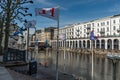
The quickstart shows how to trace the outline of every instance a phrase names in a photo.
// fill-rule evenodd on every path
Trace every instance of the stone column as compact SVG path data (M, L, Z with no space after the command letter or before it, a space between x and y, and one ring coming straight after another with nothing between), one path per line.
M95 41L95 50L96 48L96 39Z
M81 40L81 48L83 48L83 40Z
M107 49L107 40L105 40L105 49Z
M114 40L112 38L112 50L114 50Z
M77 40L77 46L78 44L77 48L79 48L79 40Z
M99 47L101 50L101 40L99 40Z
M119 40L119 51L120 49L120 38Z
M69 41L69 49L70 47L70 39Z
M92 43L91 45L91 39L90 42L90 50L91 48Z
M87 40L84 41L86 41L85 48L87 48Z

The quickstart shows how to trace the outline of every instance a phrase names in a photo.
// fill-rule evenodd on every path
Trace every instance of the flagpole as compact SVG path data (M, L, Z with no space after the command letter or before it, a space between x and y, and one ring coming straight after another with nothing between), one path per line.
M66 52L65 48L66 50L65 46L66 48L66 31L65 29L64 39L64 73L65 71L65 61L66 55L65 57L66 53L65 52Z
M66 47L65 43L66 45L66 40L64 40L64 72L65 70L65 57L66 59L65 54L65 45Z
M28 50L29 46L28 48L29 42L29 28L27 28L26 41L26 49L27 59L28 61Z
M94 70L94 66L93 63L94 65L93 57L94 59L93 55L94 57L93 52L93 40L91 40L91 44L92 54L92 72L91 76L92 80L93 80L93 76Z
M35 43L34 41L35 45L35 50L34 59L36 59L35 53L36 55L37 53L37 46L38 42L37 44L36 33L36 27L34 28L35 30Z
M57 54L56 54L56 80L58 80L58 55L59 55L59 18L58 18L58 20L57 20ZM59 17L59 14L58 14L58 17ZM58 12L59 13L59 12Z

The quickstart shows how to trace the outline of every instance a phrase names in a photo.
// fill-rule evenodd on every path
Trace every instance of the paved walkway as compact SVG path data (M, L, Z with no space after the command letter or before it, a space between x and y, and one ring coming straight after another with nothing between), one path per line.
M6 68L1 66L0 64L0 80L13 80L12 76L11 76ZM4 61L3 60L3 56L0 56L0 62Z
M5 67L0 67L0 80L13 80L13 79Z

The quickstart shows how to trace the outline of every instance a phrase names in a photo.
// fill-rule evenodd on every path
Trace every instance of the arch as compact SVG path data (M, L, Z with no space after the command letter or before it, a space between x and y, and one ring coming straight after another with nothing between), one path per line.
M83 40L83 48L85 48L85 44L86 44L85 40Z
M62 40L63 44L63 48L65 45L64 40L63 42Z
M73 41L73 48L75 48L75 41Z
M98 40L96 40L96 48L100 48L100 41Z
M90 40L87 40L87 48L91 49L90 48Z
M101 49L105 49L105 40L103 38L101 41Z
M58 45L60 48L60 43L61 43L59 40Z
M95 48L95 40L93 40L93 48Z
M78 44L76 39L76 43L75 48L77 48Z
M70 48L72 48L72 41L70 41Z
M118 39L114 39L113 44L114 42L114 49L119 50L119 40Z
M81 48L81 41L79 39L79 48Z
M61 40L59 46L61 47Z
M67 41L67 47L69 47L69 41Z
M107 49L112 49L112 41L113 40L109 39L107 41Z
M66 45L68 45L68 41L65 42L64 40L65 46L65 47L69 47Z

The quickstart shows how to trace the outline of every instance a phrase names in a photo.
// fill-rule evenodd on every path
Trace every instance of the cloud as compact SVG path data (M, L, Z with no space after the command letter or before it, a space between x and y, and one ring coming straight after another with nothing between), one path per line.
M77 1L73 1L69 3L68 2L66 6L68 7L72 7L78 5L86 4L94 2L96 0L81 0Z
M55 4L53 3L52 3L46 0L35 0L41 4L45 5L49 5L50 6Z
M68 10L68 9L64 7L60 7L60 9L65 11Z
M115 5L108 9L108 12L120 12L120 5L119 4L115 4Z

